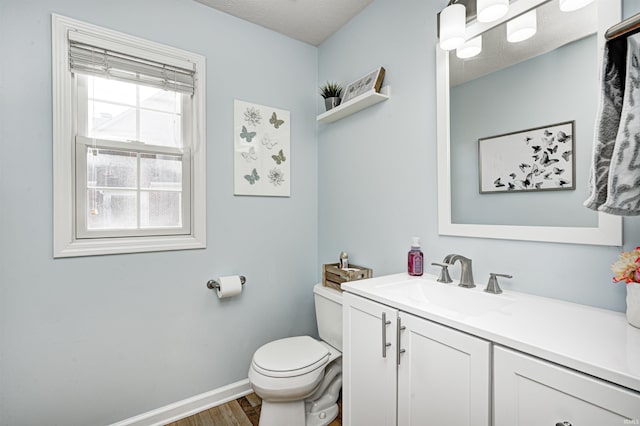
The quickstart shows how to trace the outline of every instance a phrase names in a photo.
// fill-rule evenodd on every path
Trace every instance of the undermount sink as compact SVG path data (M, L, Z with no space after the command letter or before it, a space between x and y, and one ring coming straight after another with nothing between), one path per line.
M486 293L477 287L472 289L458 287L456 284L444 284L429 278L415 278L381 285L374 290L382 297L395 300L413 305L427 305L444 309L467 316L474 316L498 310L512 303L514 299L504 294L499 295Z

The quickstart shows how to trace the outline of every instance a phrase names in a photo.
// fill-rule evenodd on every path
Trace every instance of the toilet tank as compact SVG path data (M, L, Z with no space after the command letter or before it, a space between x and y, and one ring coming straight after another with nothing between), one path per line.
M317 324L320 338L327 343L342 352L342 293L334 289L322 286L322 282L314 285L314 295Z

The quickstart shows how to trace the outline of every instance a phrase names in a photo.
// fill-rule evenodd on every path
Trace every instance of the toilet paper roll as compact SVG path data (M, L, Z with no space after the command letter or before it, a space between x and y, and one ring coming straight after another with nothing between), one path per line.
M219 287L216 291L219 298L223 298L232 297L237 295L241 293L242 289L242 284L239 275L234 275L232 276L223 276L218 279Z

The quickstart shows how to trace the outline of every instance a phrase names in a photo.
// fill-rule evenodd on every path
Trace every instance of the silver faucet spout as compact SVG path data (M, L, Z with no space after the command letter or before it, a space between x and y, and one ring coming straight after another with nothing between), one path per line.
M471 288L475 287L472 270L472 260L463 256L456 254L450 254L445 257L443 263L453 264L457 261L460 261L461 267L461 276L459 285L460 287Z

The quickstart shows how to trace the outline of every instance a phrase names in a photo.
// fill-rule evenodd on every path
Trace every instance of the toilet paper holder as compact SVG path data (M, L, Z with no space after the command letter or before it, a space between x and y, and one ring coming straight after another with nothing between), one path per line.
M207 288L216 290L220 289L220 284L217 280L213 279L207 282ZM246 277L241 275L239 276L241 284L244 285L246 281Z

